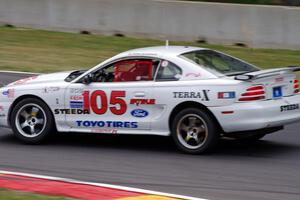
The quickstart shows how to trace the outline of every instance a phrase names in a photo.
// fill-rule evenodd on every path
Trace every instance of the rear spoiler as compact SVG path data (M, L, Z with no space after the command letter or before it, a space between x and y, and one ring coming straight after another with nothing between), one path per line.
M300 71L300 66L287 66L289 67L273 69L266 70L262 70L248 73L241 75L239 75L235 76L235 80L249 81L257 79L262 78L279 75Z

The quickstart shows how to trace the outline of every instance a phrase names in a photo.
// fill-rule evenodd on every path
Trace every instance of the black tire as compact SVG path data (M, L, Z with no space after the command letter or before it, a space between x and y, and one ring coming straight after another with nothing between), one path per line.
M177 147L182 151L186 153L193 154L199 154L206 153L212 150L216 145L219 139L219 126L211 116L206 112L200 109L192 108L186 108L178 113L175 117L172 124L171 129L172 137ZM197 139L202 144L197 144ZM188 121L188 128L185 127ZM200 135L202 139L200 141ZM185 139L183 138L185 135ZM202 131L205 130L205 132Z
M21 141L27 144L38 144L46 140L51 133L51 132L55 130L55 125L53 117L51 111L47 105L42 101L38 99L34 98L27 98L22 100L14 107L12 111L10 120L12 129L15 136L17 138Z

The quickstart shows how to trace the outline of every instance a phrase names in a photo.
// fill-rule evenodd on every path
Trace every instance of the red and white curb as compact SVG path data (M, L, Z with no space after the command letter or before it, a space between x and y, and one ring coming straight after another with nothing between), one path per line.
M27 173L23 173L7 171L0 171L0 188L3 188L28 192L33 192L43 194L63 196L89 200L104 199L108 200L119 199L129 200L134 199L138 200L139 199L159 199L163 200L176 199L199 200L208 200L206 199L193 197L160 192L155 191L122 186L109 184L90 182L86 182L72 179L49 176L39 175Z

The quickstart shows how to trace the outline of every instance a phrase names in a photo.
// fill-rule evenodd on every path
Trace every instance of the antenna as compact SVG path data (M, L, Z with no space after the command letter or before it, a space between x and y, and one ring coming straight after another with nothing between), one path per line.
M169 46L169 40L166 40L165 45L167 49Z

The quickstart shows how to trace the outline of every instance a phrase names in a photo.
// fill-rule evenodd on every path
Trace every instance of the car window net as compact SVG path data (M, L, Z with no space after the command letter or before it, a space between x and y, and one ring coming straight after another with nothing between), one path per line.
M124 62L117 63L115 73L114 82L139 81L148 81L153 79L153 66L152 61L122 61Z

